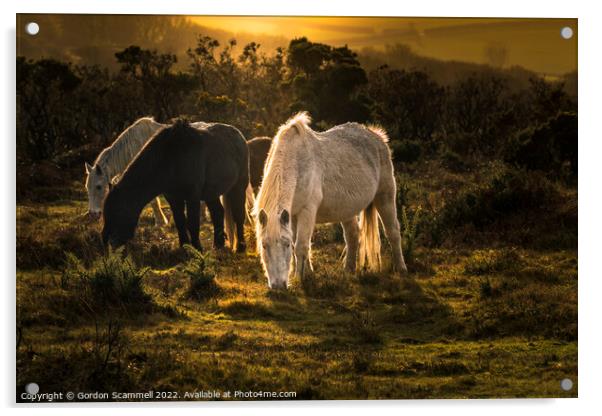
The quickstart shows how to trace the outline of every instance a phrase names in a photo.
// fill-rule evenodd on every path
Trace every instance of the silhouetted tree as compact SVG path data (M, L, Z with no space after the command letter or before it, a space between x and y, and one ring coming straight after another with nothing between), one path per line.
M426 73L418 71L393 70L384 66L370 73L369 92L374 103L373 110L374 119L385 126L392 138L401 138L414 140L427 141L431 140L434 134L440 127L442 110L445 100L445 89L432 81Z
M328 124L335 124L347 121L366 121L369 117L369 105L368 97L362 94L359 88L368 82L366 74L357 59L357 55L346 46L337 48L333 48L324 44L311 42L304 37L290 41L287 56L287 64L290 69L288 84L292 92L293 100L290 111L309 110L316 121L322 121Z

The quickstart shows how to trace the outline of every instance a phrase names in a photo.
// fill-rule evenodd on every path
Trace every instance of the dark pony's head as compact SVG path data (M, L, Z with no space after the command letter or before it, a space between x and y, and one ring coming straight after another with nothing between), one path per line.
M119 187L115 187L110 190L105 199L102 213L103 219L102 239L105 246L109 244L115 248L123 245L133 238L138 221L139 213L130 205L125 201L122 194L123 192Z

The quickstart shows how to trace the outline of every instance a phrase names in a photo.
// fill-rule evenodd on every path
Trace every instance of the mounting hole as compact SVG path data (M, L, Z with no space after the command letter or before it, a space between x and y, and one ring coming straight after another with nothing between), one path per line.
M33 395L37 394L39 391L39 385L36 383L28 383L25 387L26 394L27 393Z
M571 379L567 378L564 378L560 383L561 388L565 391L569 391L572 389L573 385L573 383Z
M37 34L38 34L40 29L38 24L34 22L31 22L26 24L25 29L26 33L33 36Z
M566 26L561 29L560 33L562 37L562 38L567 39L567 40L572 38L573 36L573 31L571 27Z

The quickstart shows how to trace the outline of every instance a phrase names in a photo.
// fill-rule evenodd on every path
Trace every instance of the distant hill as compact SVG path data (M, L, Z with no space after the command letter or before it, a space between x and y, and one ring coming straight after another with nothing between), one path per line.
M495 67L485 64L456 61L445 61L416 54L409 46L401 44L386 45L384 50L368 47L361 49L358 53L361 64L368 71L375 69L382 65L387 65L392 68L407 70L419 70L428 73L430 77L442 85L449 85L474 73L480 73L487 72L507 79L512 90L518 90L528 87L529 78L545 76L516 65L508 68L500 67ZM572 72L561 77L545 77L549 80L565 82L565 89L570 96L577 97L577 72Z

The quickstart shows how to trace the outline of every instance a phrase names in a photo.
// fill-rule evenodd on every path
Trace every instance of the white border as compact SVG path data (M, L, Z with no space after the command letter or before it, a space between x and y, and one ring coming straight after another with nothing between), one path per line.
M506 415L510 413L545 413L550 415L591 414L600 409L598 390L601 386L600 347L602 343L600 333L601 302L597 299L602 293L597 264L597 241L594 237L600 234L600 188L599 181L602 150L599 123L600 82L602 63L600 57L601 17L595 1L553 1L529 2L522 0L506 0L497 2L458 0L399 2L376 0L357 2L341 0L304 0L292 2L283 0L194 1L174 0L159 2L136 0L92 0L76 2L67 0L21 0L16 4L1 3L3 28L1 45L3 49L0 80L2 95L0 99L3 134L0 138L0 169L3 182L0 215L2 238L1 263L5 272L1 275L3 303L2 319L4 336L1 345L0 403L11 408L9 414L18 411L14 406L14 373L15 237L15 13L96 13L294 15L495 17L552 17L579 18L579 162L580 166L579 235L579 399L549 400L398 401L304 402L284 403L280 402L198 403L175 404L168 408L181 413L259 414L272 413L295 415L311 412L344 412L349 415L363 415L370 409L385 413L406 413L458 415ZM136 411L151 414L164 414L168 407L158 404L144 404L116 405L98 404L84 411L89 414L131 414ZM74 406L39 406L45 415L81 414L84 410ZM28 415L36 409L23 409Z

